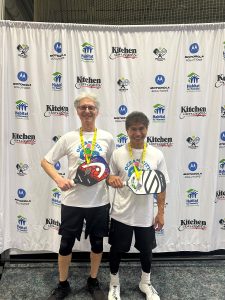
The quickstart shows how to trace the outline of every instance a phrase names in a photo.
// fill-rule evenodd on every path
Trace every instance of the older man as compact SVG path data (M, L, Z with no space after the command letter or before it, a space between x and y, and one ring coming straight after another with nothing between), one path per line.
M74 105L81 122L81 127L62 136L41 162L41 165L45 171L55 182L60 189L66 193L62 202L61 213L61 225L59 231L61 237L61 241L58 258L59 274L59 282L57 287L52 291L51 296L47 299L64 299L71 291L68 280L68 273L72 255L72 249L76 239L80 241L84 219L86 223L85 238L89 237L91 248L90 258L91 264L90 276L87 281L87 288L94 298L102 299L102 295L97 277L103 250L103 237L108 236L109 207L109 203L105 181L102 181L94 185L87 187L79 184L73 185L72 180L75 176L78 166L84 162L90 162L91 158L95 156L101 156L108 162L114 148L114 143L112 135L106 131L96 128L95 122L99 112L99 103L94 95L83 93L76 98ZM68 162L68 178L61 177L55 169L54 164L64 156L67 156Z

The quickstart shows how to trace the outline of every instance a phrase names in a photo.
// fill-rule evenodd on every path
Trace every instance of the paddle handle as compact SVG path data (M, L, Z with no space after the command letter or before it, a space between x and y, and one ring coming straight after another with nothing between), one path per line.
M75 186L78 182L79 181L75 178L71 180L70 181L72 186Z

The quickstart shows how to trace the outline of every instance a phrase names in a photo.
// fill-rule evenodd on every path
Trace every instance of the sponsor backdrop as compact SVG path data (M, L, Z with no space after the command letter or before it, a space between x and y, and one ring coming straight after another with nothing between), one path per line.
M58 229L60 222L60 207L63 194L40 167L40 160L61 136L68 131L78 127L80 123L74 111L73 101L80 92L93 92L97 94L101 103L101 110L98 120L98 127L108 130L114 135L116 147L124 145L128 140L124 126L124 121L127 114L135 110L144 111L150 120L147 142L163 151L166 158L171 181L167 189L165 228L157 234L157 252L186 251L208 251L225 248L225 100L224 96L225 82L224 62L225 58L225 23L213 24L170 26L112 26L30 23L3 21L0 24L0 36L2 47L0 54L1 90L1 146L0 150L1 168L0 223L0 252L10 248L12 253L19 251L58 251L59 243ZM65 159L58 162L54 168L65 177L67 166ZM86 240L75 244L74 250L89 251L89 245ZM110 250L105 239L104 251Z

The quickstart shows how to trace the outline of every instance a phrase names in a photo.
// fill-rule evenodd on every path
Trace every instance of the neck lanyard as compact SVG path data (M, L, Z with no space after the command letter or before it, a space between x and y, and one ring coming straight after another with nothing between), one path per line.
M86 163L89 164L91 160L92 154L95 148L97 136L97 128L95 128L93 139L91 143L91 149L86 147L85 149L85 146L83 134L83 131L81 127L80 129L80 139L82 148L84 152L84 155Z
M141 176L142 172L142 170L139 171L135 164L134 163L134 159L131 146L129 142L128 145L128 149L130 157L133 161L133 165L135 173L137 180L139 180ZM144 146L143 151L141 157L141 162L143 163L145 159L146 155L146 143L144 143Z

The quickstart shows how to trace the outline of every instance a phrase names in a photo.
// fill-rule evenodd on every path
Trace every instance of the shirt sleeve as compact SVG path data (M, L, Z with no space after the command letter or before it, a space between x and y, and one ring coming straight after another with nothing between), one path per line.
M51 164L54 164L60 160L61 158L67 154L66 151L66 139L63 137L61 137L56 143L45 156L44 158Z

